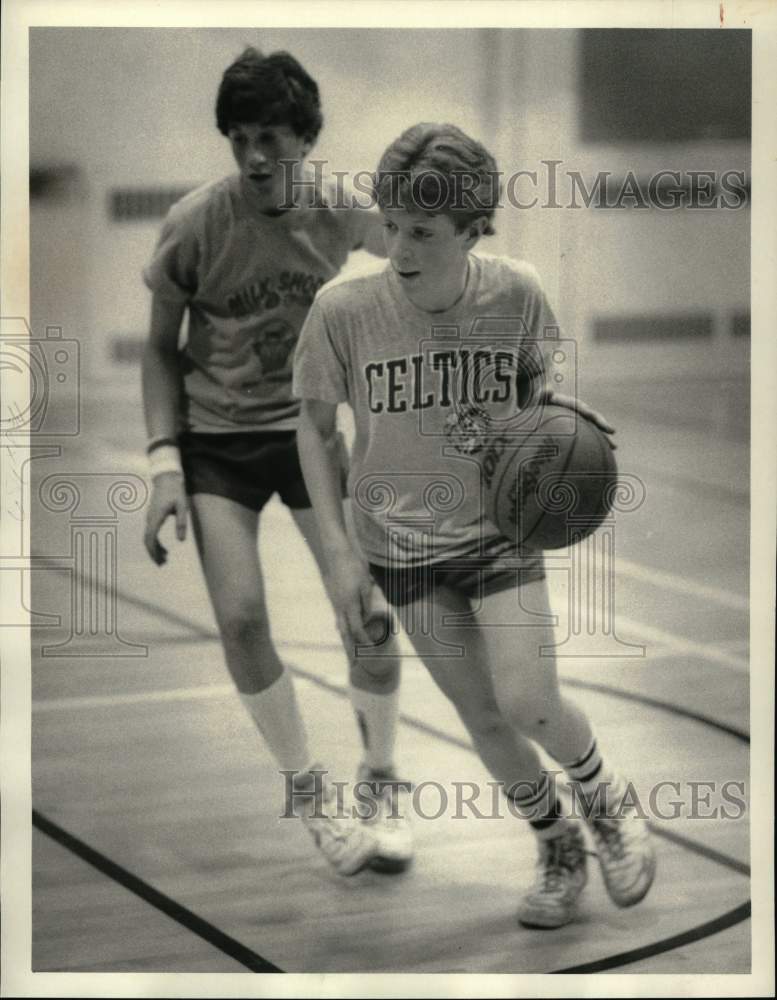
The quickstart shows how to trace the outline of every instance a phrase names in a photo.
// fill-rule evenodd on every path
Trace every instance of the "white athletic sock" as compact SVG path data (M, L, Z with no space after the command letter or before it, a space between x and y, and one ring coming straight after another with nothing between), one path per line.
M241 700L248 710L281 770L307 771L312 762L309 751L306 730L298 708L293 684L288 671L284 670L280 677L268 687L257 693L240 693Z
M566 833L566 823L556 796L555 786L544 772L535 783L519 782L512 786L504 789L504 793L515 806L519 814L528 820L534 834L541 840L548 840Z
M368 768L380 770L390 769L393 765L398 713L399 693L398 685L393 691L380 694L368 691L351 684L349 690L351 701L358 723L364 749L363 759Z
M618 806L626 791L626 786L622 777L610 767L600 754L594 738L589 747L577 760L562 764L573 786L583 797L585 803L594 809L594 813L610 812Z

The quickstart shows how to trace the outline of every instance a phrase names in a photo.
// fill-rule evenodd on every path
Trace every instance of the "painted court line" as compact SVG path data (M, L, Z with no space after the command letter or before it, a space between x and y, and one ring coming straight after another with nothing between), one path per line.
M111 859L36 810L32 810L32 823L34 827L87 863L182 926L254 973L280 973L284 971L256 952Z
M749 599L741 594L708 585L667 571L656 569L616 556L616 574L622 574L633 579L676 592L714 602L737 611L749 611Z
M618 614L615 618L615 624L642 642L654 642L676 653L690 655L731 668L739 672L749 672L749 659L720 648L716 645L697 642L660 629L649 626Z
M31 710L35 713L53 712L63 710L100 708L196 700L205 700L219 698L230 698L236 693L233 684L206 685L166 690L153 690L135 693L56 698L33 701Z
M642 642L650 642L681 655L689 655L725 666L745 674L749 669L749 659L715 644L700 643L676 634L655 628L618 614L615 621L616 629L619 625L624 631L630 631L634 638ZM175 619L176 623L190 629L202 638L210 640L216 635L213 631L205 628L198 622L176 613L170 613L165 608L117 587L118 596L129 603L169 620ZM85 582L92 583L86 574L78 574ZM279 645L297 645L293 643L279 643Z

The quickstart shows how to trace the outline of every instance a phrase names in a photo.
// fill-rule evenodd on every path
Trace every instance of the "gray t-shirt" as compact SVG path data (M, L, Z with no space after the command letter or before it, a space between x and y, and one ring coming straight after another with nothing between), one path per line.
M354 207L345 193L328 184L313 183L309 171L302 177L308 183L298 191L299 207L272 217L255 211L243 198L238 174L195 189L171 207L150 263L142 274L147 285L160 296L188 304L188 336L180 357L184 383L183 422L187 429L210 432L295 429L300 405L291 395L292 358L299 332L318 288L338 274L350 251L362 245L369 220L367 211Z
M337 279L318 294L300 334L294 365L293 391L295 396L351 405L356 431L348 480L360 544L370 562L415 564L477 554L500 536L498 530L483 515L481 468L478 453L483 446L485 432L516 416L526 401L532 375L544 380L547 354L557 345L558 326L531 265L504 257L470 255L468 283L460 300L446 312L428 313L413 305L404 294L399 279L387 263L359 276Z

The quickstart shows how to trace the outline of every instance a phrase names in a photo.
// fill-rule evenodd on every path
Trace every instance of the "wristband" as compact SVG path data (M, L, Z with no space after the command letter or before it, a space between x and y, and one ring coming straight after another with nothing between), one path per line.
M183 475L180 451L177 445L164 444L160 443L150 453L148 457L149 469L149 475L152 480L163 474L173 472Z
M177 447L178 443L175 438L167 436L158 436L150 440L145 451L149 455L158 448L165 446L170 446Z

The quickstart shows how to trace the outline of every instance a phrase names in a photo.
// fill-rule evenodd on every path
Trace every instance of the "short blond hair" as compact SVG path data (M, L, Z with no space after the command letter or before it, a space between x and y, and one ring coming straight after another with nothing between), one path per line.
M491 223L500 195L499 175L494 157L483 145L452 124L420 123L408 129L389 145L382 156L373 180L374 193L380 208L400 207L429 214L443 214L451 218L460 231L477 218L485 217L488 223L483 235L492 235L495 231Z

